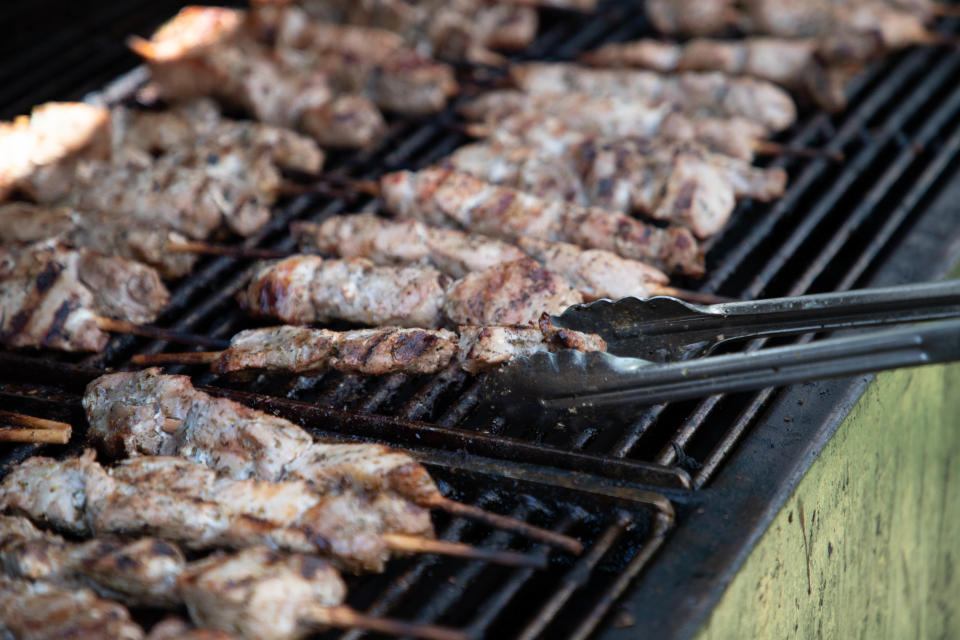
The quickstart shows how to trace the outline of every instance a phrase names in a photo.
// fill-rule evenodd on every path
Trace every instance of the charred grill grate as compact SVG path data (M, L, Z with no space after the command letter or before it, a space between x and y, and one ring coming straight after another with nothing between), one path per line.
M477 423L478 381L456 370L429 377L395 376L372 378L333 372L312 378L262 377L242 382L193 371L199 383L245 393L271 411L289 415L318 432L388 442L409 448L427 462L449 495L578 536L586 546L578 560L554 553L549 571L514 570L426 557L396 562L385 575L352 579L350 604L371 612L458 626L489 637L583 637L591 633L661 545L676 509L684 541L699 524L692 511L704 494L693 491L711 481L746 433L759 428L785 392L774 389L636 409L621 422L579 431L556 426L547 430L503 420ZM784 198L771 204L742 203L727 229L708 244L708 276L684 286L735 297L793 295L866 286L891 265L893 252L930 213L960 154L960 52L941 48L908 51L891 58L854 83L848 111L833 117L810 110L778 141L800 147L826 147L846 154L845 164L785 157L770 162L790 171L790 187ZM137 63L121 44L128 33L145 33L184 3L35 3L19 1L0 8L3 23L23 26L0 46L0 116L9 117L47 99L77 98ZM82 424L77 395L84 374L55 363L123 367L133 354L166 351L166 342L118 336L104 353L86 359L46 353L34 372L27 363L0 374L0 404ZM248 264L229 258L203 259L195 273L174 287L170 307L158 324L226 339L252 323L237 310L232 297L247 280ZM327 169L347 177L370 178L389 170L424 167L465 142L451 110L433 119L392 122L390 136L376 148L362 153L333 155ZM521 59L569 59L582 49L651 33L641 10L628 3L612 3L590 18L545 11L540 36ZM301 196L281 207L272 223L247 243L277 249L293 248L285 229L293 219L318 220L333 214L377 207L369 198L317 194ZM548 553L546 549L460 519L438 518L440 537ZM37 451L32 445L0 450L2 468ZM129 96L143 78L136 71L111 87L115 96ZM807 407L829 413L832 400L811 393ZM59 16L66 27L49 32L39 14ZM957 21L943 21L942 29L957 32ZM356 637L330 632L323 637Z

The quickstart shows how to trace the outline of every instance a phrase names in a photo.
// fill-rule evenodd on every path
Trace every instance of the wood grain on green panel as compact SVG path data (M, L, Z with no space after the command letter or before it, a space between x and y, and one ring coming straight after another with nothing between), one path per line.
M698 640L809 638L960 638L960 364L880 373L820 455L746 561L698 635Z

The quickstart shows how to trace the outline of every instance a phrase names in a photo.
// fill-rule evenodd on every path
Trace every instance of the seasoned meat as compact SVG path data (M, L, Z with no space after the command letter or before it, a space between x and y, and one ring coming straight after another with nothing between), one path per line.
M748 77L733 77L717 72L686 72L670 75L649 71L626 69L595 69L567 63L529 63L511 68L512 78L523 91L532 94L560 95L572 92L584 93L599 98L615 97L674 105L688 115L728 118L745 118L760 123L770 131L779 131L791 126L796 119L796 106L787 92L766 81Z
M433 268L424 266L380 267L366 259L326 260L317 256L299 255L262 267L240 298L241 305L252 315L276 317L289 324L303 324L340 319L364 324L409 327L436 328L442 324L441 309L448 278Z
M593 249L586 250L568 243L551 243L532 238L517 238L517 245L531 257L549 270L563 276L588 299L607 298L614 299L629 296L645 298L651 295L650 285L667 283L668 277L660 271L641 262L625 259L611 252Z
M67 638L78 640L142 640L145 632L130 618L129 612L120 604L98 597L88 589L66 589L43 582L30 582L0 576L0 611L5 612L0 618L0 635L25 640L60 640Z
M535 261L528 258L502 264L469 274L455 283L448 292L444 306L444 312L451 322L461 325L508 325L523 324L534 321L543 313L560 313L568 307L583 302L582 296L570 286L563 277L545 269Z
M362 257L379 264L409 264L424 262L453 277L462 277L468 273L505 262L523 258L523 253L512 245L492 238L467 234L451 229L428 226L415 219L390 220L371 214L332 216L320 223L296 222L291 225L291 232L302 249L334 254L344 258Z
M455 334L445 330L403 329L396 328L370 329L343 332L297 327L284 326L243 331L232 338L230 347L222 353L212 368L220 373L252 369L308 374L330 369L367 374L383 374L401 371L411 373L434 373L448 366L455 353L456 345Z
M645 4L645 13L656 29L662 33L690 35L710 35L723 30L738 18L732 0L647 0Z
M159 454L183 456L236 478L256 477L265 480L304 479L321 492L339 491L345 488L367 492L391 491L415 500L439 494L427 471L407 454L376 444L337 444L315 443L308 433L293 423L226 399L218 399L196 390L188 377L163 375L157 368L142 371L106 375L89 384L83 402L90 427L89 438L114 455ZM165 425L167 418L180 422L172 434ZM425 512L411 505L411 517L425 516Z
M384 132L385 124L379 110L364 97L356 95L335 96L325 73L286 63L243 33L243 13L232 9L209 7L187 7L155 33L150 41L134 39L131 46L146 59L154 82L160 89L162 96L170 100L181 100L208 97L245 110L262 122L302 130L324 146L364 147L371 144Z
M105 255L120 257L145 263L158 270L166 278L180 277L190 272L197 259L195 254L167 251L167 244L187 242L187 237L159 225L142 224L132 228L126 219L109 213L79 210L68 207L45 206L22 202L12 202L0 206L0 243L34 243L52 237L74 247L83 247Z
M631 218L601 209L580 207L559 201L546 201L512 189L491 185L465 174L443 169L428 169L417 173L399 172L386 175L380 181L386 207L397 215L417 218L438 226L457 225L470 231L510 240L522 237L569 242L588 248L608 250L627 258L641 261L671 271L675 269L691 275L703 274L702 256L695 240L688 230L674 227L665 229L653 227Z
M55 244L39 244L25 247L0 247L0 340L8 347L42 346L73 351L99 351L106 345L108 335L99 329L97 316L106 316L137 323L153 322L170 297L155 271L149 267L133 261L106 256L84 249L71 250Z

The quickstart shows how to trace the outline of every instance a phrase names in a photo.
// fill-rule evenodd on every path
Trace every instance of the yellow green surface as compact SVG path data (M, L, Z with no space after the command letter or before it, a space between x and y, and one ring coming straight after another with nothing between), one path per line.
M698 640L806 638L960 638L960 364L885 372L878 376L817 459L740 570L698 636Z

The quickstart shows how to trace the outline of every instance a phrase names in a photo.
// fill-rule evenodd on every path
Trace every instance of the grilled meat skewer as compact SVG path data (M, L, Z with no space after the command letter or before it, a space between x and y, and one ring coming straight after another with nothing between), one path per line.
M420 265L400 266L377 266L367 259L327 260L315 255L296 255L279 262L265 265L254 276L239 300L245 311L253 316L276 318L287 324L306 324L337 319L369 325L429 328L451 325L523 324L538 319L543 312L557 313L584 300L561 276L546 270L529 258L494 265L480 271L471 272L454 282L432 267Z
M634 137L682 142L698 142L714 152L749 161L768 132L762 124L742 118L689 117L671 110L667 104L653 106L645 102L618 97L602 98L576 93L561 95L530 95L515 91L497 91L488 94L468 104L461 112L468 118L484 122L467 126L466 132L477 137L490 137L497 141L511 146L531 145L561 156L571 146L597 138L617 138Z
M208 97L245 110L262 122L302 130L324 146L365 147L373 143L385 130L385 123L378 109L364 97L357 95L335 96L325 74L291 67L242 33L243 14L234 10L211 7L187 7L155 33L150 41L134 38L129 45L148 62L153 81L167 100L181 100Z
M457 91L457 84L451 67L425 57L406 45L402 38L393 32L374 28L330 24L312 20L300 8L257 5L247 13L247 29L294 68L319 70L327 74L333 87L338 91L365 95L382 109L410 114L426 114L438 112Z
M386 175L381 180L382 195L387 209L398 216L416 218L434 226L452 226L510 241L524 236L554 242L568 242L586 248L611 251L625 258L641 261L666 271L676 270L691 275L702 275L703 257L690 230L674 227L664 229L656 228L629 217L597 208L586 208L559 201L547 201L526 193L486 183L466 174L443 169L428 169L416 173L398 172Z
M743 117L759 123L772 132L780 131L792 125L796 118L796 108L792 99L784 90L768 82L748 77L734 77L716 72L689 72L667 75L649 71L626 69L595 69L569 63L529 63L511 68L511 77L520 89L529 94L561 95L573 92L604 98L614 97L673 105L687 115L729 118Z
M133 357L136 364L185 363L210 363L213 371L220 374L251 370L309 375L332 369L346 372L372 375L401 372L415 374L439 372L455 361L463 369L471 373L477 373L510 360L542 351L554 351L560 348L573 348L584 351L605 350L605 344L598 336L553 328L545 317L537 326L462 327L460 336L445 330L383 328L340 332L302 327L284 326L242 331L233 337L229 348L220 352L190 352L178 354L148 354Z
M575 540L514 520L457 503L443 496L424 467L407 454L377 444L336 444L314 443L310 434L291 422L225 399L217 399L195 389L187 376L162 375L157 368L138 372L111 374L90 383L82 401L91 427L87 437L114 455L183 455L235 478L258 478L262 480L304 480L319 492L339 492L347 488L367 494L393 493L409 500L403 513L416 514L418 507L439 508L470 517L578 552L579 544Z
M638 212L690 228L698 237L706 237L720 230L729 218L738 197L754 197L764 202L783 194L787 174L781 169L759 169L734 158L712 153L697 144L628 138L617 140L592 140L570 146L563 156L555 156L534 147L515 146L493 143L479 143L462 147L440 162L440 166L467 173L483 180L529 192L546 199L560 199L582 205L590 205L617 212ZM574 184L556 179L565 173L573 175Z
M133 261L102 255L86 249L68 249L56 244L42 243L24 247L0 246L0 342L9 347L41 346L72 351L100 351L106 344L109 335L101 329L100 318L105 317L136 323L152 322L167 303L169 294L154 269Z
M647 297L656 293L668 279L662 272L643 263L622 258L610 252L597 250L583 250L573 245L540 241L530 238L517 239L517 246L485 236L466 234L455 229L432 227L414 219L390 220L371 214L330 216L321 223L297 222L291 224L291 233L303 250L334 254L344 258L364 257L378 264L405 264L425 262L454 277L462 277L468 273L530 256L549 270L562 276L588 299L607 297L614 299L627 296Z
M68 207L53 207L21 202L0 205L0 244L31 243L54 238L74 247L82 247L104 254L142 262L156 269L166 278L182 277L191 271L197 258L194 254L170 252L169 245L181 245L188 241L185 236L160 226L139 225L132 229L127 221L115 215L102 212L82 211Z
M271 482L223 477L202 464L175 457L138 457L108 471L95 462L90 450L81 457L60 462L42 457L31 458L14 469L0 486L0 508L8 508L77 535L154 535L181 543L187 548L201 550L222 547L242 549L264 544L272 548L328 556L340 565L354 571L381 571L393 551L414 551L446 554L530 567L534 560L517 554L487 550L394 532L401 529L432 537L432 524L423 510L409 510L406 502L387 494L370 497L348 491L325 497L301 480ZM63 482L50 483L55 476Z
M196 624L233 631L241 638L295 638L315 630L321 625L376 629L397 634L447 638L460 637L455 631L429 625L414 625L382 618L370 618L343 606L347 588L336 569L318 558L297 554L282 554L265 547L254 547L231 554L218 554L188 564L178 547L155 538L142 538L128 543L98 538L80 543L69 543L59 536L38 530L23 517L0 516L0 550L4 569L10 576L75 588L88 585L102 595L134 606L175 607L185 604ZM167 621L150 631L150 638L228 639L233 637L222 631L188 629L182 622ZM300 594L294 604L285 599L292 593ZM274 606L264 606L272 593Z
M504 60L489 49L522 49L529 45L535 37L538 23L536 11L530 7L488 3L476 0L416 0L412 2L395 0L371 0L362 4L346 0L299 0L295 3L303 8L311 17L328 22L358 25L386 29L400 34L408 44L418 47L426 54L440 58L498 65ZM278 3L267 0L261 4ZM280 0L279 4L286 4L286 0Z

